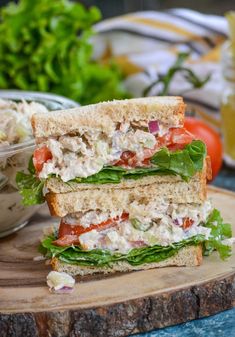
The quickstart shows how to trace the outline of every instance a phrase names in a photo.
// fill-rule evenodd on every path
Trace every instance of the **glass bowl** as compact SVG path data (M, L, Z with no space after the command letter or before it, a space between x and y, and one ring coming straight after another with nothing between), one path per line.
M41 206L22 206L21 197L17 189L15 181L15 176L17 171L27 171L28 162L33 152L35 145L34 139L22 143L1 147L0 148L0 208L1 212L0 219L0 238L4 237L18 230L26 225L29 219L37 210ZM0 90L0 99L4 99L19 102L23 100L30 102L34 101L43 105L50 111L55 110L74 108L74 107L79 106L79 104L69 99L53 94L12 90Z

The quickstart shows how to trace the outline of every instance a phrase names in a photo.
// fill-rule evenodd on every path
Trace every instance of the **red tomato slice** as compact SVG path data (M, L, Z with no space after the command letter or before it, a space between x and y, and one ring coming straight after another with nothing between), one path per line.
M194 138L195 140L195 137L185 129L183 128L171 128L168 133L161 137L159 137L157 138L159 146L166 146L171 150L175 150L184 148L187 144L191 143Z
M38 173L42 170L44 163L51 159L52 159L52 155L50 151L46 145L39 148L38 148L34 151L33 158L33 163L37 173Z
M185 218L184 218L182 227L183 227L184 230L189 228L193 225L194 221L191 219L187 217Z
M142 162L141 164L144 166L148 166L147 167L151 165L150 159L152 158L145 158Z
M120 221L124 221L128 219L129 215L128 213L123 212L121 216L118 216L114 218L112 218L98 224L91 224L89 227L85 228L83 226L79 225L71 225L63 222L63 218L61 221L59 231L58 239L53 242L56 245L60 246L64 246L74 244L79 244L79 237L80 235L95 229L99 231L102 230L109 228L116 225L117 221L122 220Z
M65 235L60 238L54 241L53 240L53 244L55 244L55 245L64 247L65 246L71 246L72 244L75 245L79 245L79 239L77 235Z
M121 156L119 161L115 163L115 166L126 166L135 167L137 164L137 160L136 153L131 151L124 151Z
M143 152L143 158L141 164L141 166L150 166L151 164L150 160L155 153L159 150L159 146L157 143L153 149L144 149Z
M143 160L145 160L149 159L155 154L158 149L159 151L159 147L157 143L156 146L152 149L144 149L143 152Z
M182 144L186 145L192 142L192 141L195 137L189 132L186 129L182 128L172 128L170 132L171 132L171 142L174 144Z
M124 151L126 152L123 152L119 161L115 163L115 166L134 167L135 167L139 164L138 163L137 157L135 152L128 151ZM150 159L156 151L156 149L144 149L143 153L143 159L141 164L146 165L146 166L150 165Z

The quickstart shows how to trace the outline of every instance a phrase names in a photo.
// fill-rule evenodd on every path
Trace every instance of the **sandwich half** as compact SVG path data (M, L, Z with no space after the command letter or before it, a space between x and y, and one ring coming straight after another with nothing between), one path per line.
M182 203L172 202L164 198L152 196L145 202L141 200L133 200L119 209L113 204L114 208L108 203L102 205L98 203L92 209L77 207L77 212L69 213L61 218L59 229L56 229L41 241L41 251L47 258L51 259L52 268L57 271L63 271L73 275L84 275L98 273L111 273L170 266L197 266L201 264L203 253L207 255L216 249L222 258L228 257L231 253L231 244L228 240L231 236L231 229L228 224L224 224L218 211L213 209L209 201L205 200L198 203ZM64 214L63 204L57 203L56 207L59 214ZM77 199L84 199L83 190L76 194ZM71 193L66 193L63 198L69 198ZM50 208L50 199L48 202Z
M33 164L29 165L30 174L18 173L17 182L25 204L39 203L43 201L43 188L46 187L51 193L64 193L92 188L96 185L101 189L110 188L132 188L137 186L169 182L176 183L184 181L189 182L195 175L200 182L206 155L206 148L203 142L197 140L183 128L185 105L181 97L153 97L149 98L141 98L119 101L105 102L64 111L49 112L48 114L35 114L32 118L32 125L37 145L33 158Z
M135 187L114 185L102 186L96 185L92 188L87 184L75 192L57 193L50 192L45 196L52 215L61 217L59 229L52 233L42 241L42 250L51 260L53 270L66 272L72 275L84 275L98 273L111 273L119 271L128 271L168 266L197 266L201 264L202 258L202 245L210 237L210 228L206 227L207 220L211 212L211 205L206 199L206 177L207 165L203 166L202 174L197 173L189 182L178 179L159 181L159 177L151 177L151 183L140 184Z

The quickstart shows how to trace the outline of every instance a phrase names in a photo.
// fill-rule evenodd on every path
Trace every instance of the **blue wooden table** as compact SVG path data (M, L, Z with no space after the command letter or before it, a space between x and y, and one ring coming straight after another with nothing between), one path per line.
M223 167L219 174L213 182L212 184L216 186L230 190L235 192L235 169L229 168L225 166L223 166Z
M156 330L148 333L135 335L133 336L138 337L197 337L235 337L235 307L234 309L228 310L218 314L210 317L192 321L178 325Z
M202 337L235 337L235 308L220 313L216 315L205 318L192 321L174 326L168 327L162 329L158 329L148 333L133 335L136 337ZM225 188L235 192L235 170L224 166L223 167L216 179L213 181L213 185L223 188Z

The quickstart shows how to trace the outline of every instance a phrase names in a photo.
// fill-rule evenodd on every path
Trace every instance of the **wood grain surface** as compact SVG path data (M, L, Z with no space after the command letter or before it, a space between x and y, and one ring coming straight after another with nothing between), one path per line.
M51 226L56 223L55 219L50 219L47 215L47 211L43 211L32 220L29 226L5 239L0 239L0 337L26 336L35 337L63 337L68 336L95 337L124 336L135 333L175 324L210 315L232 307L235 299L235 254L226 262L221 261L215 253L204 259L202 266L193 268L185 267L180 268L172 267L121 274L121 273L106 277L102 276L79 278L73 293L64 295L53 294L49 293L46 283L46 276L51 268L42 261L35 261L34 257L38 256L37 248L43 229ZM232 223L235 231L234 211L235 207L235 194L215 188L210 188L209 194L215 206L220 209L225 220Z

